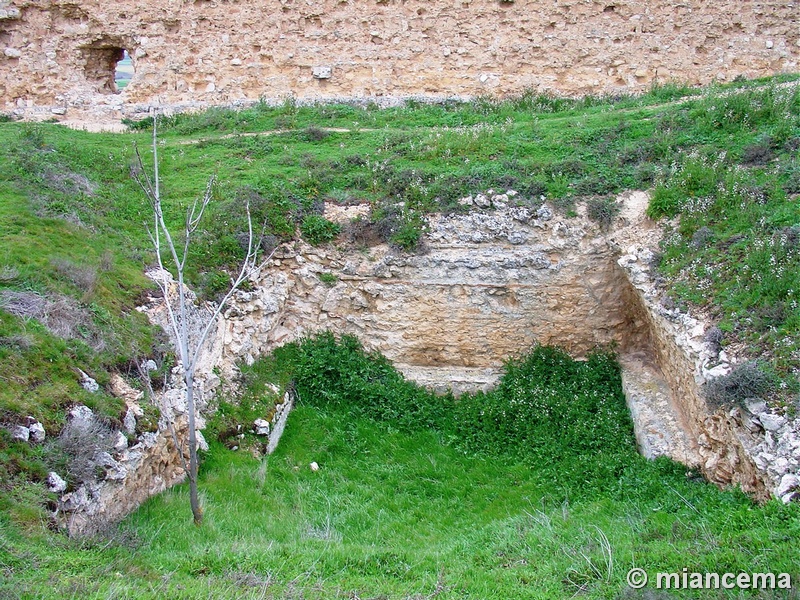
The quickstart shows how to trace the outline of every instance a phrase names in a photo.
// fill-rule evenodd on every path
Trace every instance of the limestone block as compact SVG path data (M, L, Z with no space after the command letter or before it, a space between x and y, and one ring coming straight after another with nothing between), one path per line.
M128 474L127 468L118 462L107 452L101 452L94 459L97 465L105 469L105 479L111 481L117 481L124 480Z
M46 480L46 484L49 491L59 494L63 492L67 489L67 483L55 472L51 471L48 475Z
M778 457L769 465L768 470L774 473L779 477L783 476L789 469L789 461L784 457Z
M81 370L79 370L81 376L80 383L83 388L87 391L91 393L95 393L99 391L99 385L96 380L92 378L87 374Z
M136 429L136 417L132 409L128 408L123 418L123 425L126 432L130 434L134 434Z
M764 429L774 432L777 431L787 423L786 418L780 415L764 412L757 415Z
M79 427L88 428L94 421L94 414L91 409L83 405L77 405L70 410L69 413L70 422Z
M30 437L30 441L36 443L40 443L44 441L46 437L46 433L43 425L39 421L34 421L29 427Z
M0 20L14 20L19 19L21 15L20 10L16 7L10 6L8 2L2 2L0 5Z
M112 394L116 397L125 399L127 401L137 402L144 396L144 392L140 390L137 390L127 383L123 377L116 373L111 375L109 383L109 387Z
M118 453L122 452L127 449L128 441L125 435L119 430L116 434L114 444L113 446L115 451Z
M30 432L29 428L21 425L17 425L12 427L11 432L12 439L16 441L28 442L30 438Z
M775 491L775 495L781 498L794 491L800 486L800 478L795 474L790 474L783 475L779 484Z
M205 452L209 451L209 446L204 436L200 430L198 430L195 432L197 444L197 450Z
M491 201L486 195L482 194L477 194L474 199L474 204L481 208L487 208L491 206Z

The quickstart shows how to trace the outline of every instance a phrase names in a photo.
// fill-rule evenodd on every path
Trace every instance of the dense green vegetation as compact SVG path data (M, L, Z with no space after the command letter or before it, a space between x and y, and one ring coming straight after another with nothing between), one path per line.
M0 519L0 566L5 574L0 591L10 597L169 598L569 598L640 598L625 586L625 574L634 566L650 571L769 571L798 574L795 541L800 529L798 507L773 502L759 508L738 491L720 491L680 466L665 460L650 462L637 455L613 357L599 353L585 363L576 363L554 348L538 348L511 363L497 391L474 396L438 398L406 381L380 356L365 354L354 339L324 335L286 348L251 367L251 385L294 378L301 401L275 455L260 459L213 444L204 462L201 488L207 510L202 528L189 526L187 490L184 485L153 499L106 536L88 540L56 539L40 530L23 537L4 514ZM688 590L676 597L741 597ZM742 597L787 598L783 590Z
M791 566L787 540L796 534L796 512L773 505L757 509L736 493L722 493L690 479L672 464L647 464L635 456L620 408L613 363L600 353L589 368L553 353L561 378L550 381L526 361L510 364L508 377L497 393L442 403L403 381L383 360L365 360L354 345L287 348L280 357L285 386L290 362L304 400L315 403L298 411L281 454L260 463L214 446L204 466L210 525L190 532L173 513L186 492L177 489L150 503L108 541L69 542L42 529L50 496L42 483L47 471L64 463L54 439L70 406L87 403L116 428L124 406L105 390L112 373L139 378L138 362L152 358L160 368L150 375L157 385L175 361L164 338L134 309L150 288L143 269L154 261L144 225L150 218L146 200L129 175L136 143L147 161L151 133L146 119L125 135L79 133L54 124L33 125L0 119L0 421L7 426L31 414L44 423L52 442L38 446L17 442L0 426L0 569L8 594L50 588L64 595L261 595L258 577L274 577L278 598L300 588L307 597L356 594L432 595L438 583L453 597L488 597L493 585L510 597L570 595L585 583L594 596L615 595L626 564L679 565L678 558L738 568ZM427 212L468 210L457 199L490 189L515 189L518 203L538 206L544 198L569 219L581 204L602 229L612 230L617 211L613 194L631 188L654 190L649 213L668 229L658 263L668 302L702 311L716 321L715 343L745 349L750 357L747 379L792 413L797 409L800 362L800 312L797 305L800 265L800 88L786 77L699 90L664 85L640 97L590 97L574 100L538 96L381 109L374 105L258 105L246 110L217 109L164 119L159 126L164 194L170 222L179 228L185 209L215 175L214 205L190 260L190 280L204 298L215 298L228 282L226 271L242 257L245 202L264 229L263 250L298 235L315 244L369 245L382 240L418 252ZM262 411L271 399L247 386L244 399L220 398L219 431ZM306 532L322 526L322 505L362 507L370 525L328 524L339 534L320 540ZM372 204L372 216L339 229L322 217L323 202ZM576 418L572 410L588 411L609 429L561 430L552 428ZM246 368L243 380L263 382L277 376L274 361ZM437 482L385 510L395 491L427 479ZM605 539L615 548L611 575L598 574ZM315 480L304 468L318 447L329 447ZM101 393L91 395L79 385L79 368L100 382ZM490 509L467 491L474 485L503 501ZM340 377L336 362L372 378ZM720 404L739 400L721 384ZM54 588L44 577L66 564ZM430 526L431 544L411 533ZM396 577L387 571L402 564L410 567ZM377 536L398 531L385 546ZM539 557L547 553L560 555L555 563ZM322 282L335 283L336 273L325 274ZM533 418L552 409L552 420Z
M439 397L406 380L380 355L365 356L356 337L345 336L339 344L329 332L299 344L290 344L276 351L274 360L290 372L295 381L298 394L319 408L345 408L356 417L365 417L388 423L402 431L414 431L421 427L436 432L463 452L510 456L535 463L538 470L545 468L567 488L575 492L600 472L615 480L634 446L632 427L620 386L619 368L613 354L596 352L585 362L575 362L563 351L547 347L535 348L531 354L506 364L506 376L493 392L462 396L456 402L451 396Z

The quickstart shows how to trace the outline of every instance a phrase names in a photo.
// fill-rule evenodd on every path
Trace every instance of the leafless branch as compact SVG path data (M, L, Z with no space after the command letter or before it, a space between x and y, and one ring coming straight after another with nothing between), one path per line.
M146 226L156 254L160 277L154 277L164 296L168 316L175 340L183 374L189 423L189 463L184 465L190 481L190 498L195 524L201 524L203 511L200 506L197 488L197 435L195 425L194 376L206 339L225 306L245 279L260 269L262 265L257 266L259 244L254 245L252 219L249 201L246 206L248 229L247 252L237 276L232 281L228 291L206 320L199 337L190 341L187 299L184 281L184 271L188 258L192 235L199 227L213 196L214 177L209 177L203 196L195 200L187 211L184 223L182 252L180 256L163 214L159 172L157 135L157 115L154 113L152 146L153 162L153 177L148 177L140 152L136 149L137 166L134 170L133 176L150 202L153 212L153 226ZM175 270L178 300L177 313L170 298L170 284L171 276L164 266L163 255L166 251L170 256ZM171 419L167 418L169 428L183 461L183 454ZM274 256L274 249L267 260Z

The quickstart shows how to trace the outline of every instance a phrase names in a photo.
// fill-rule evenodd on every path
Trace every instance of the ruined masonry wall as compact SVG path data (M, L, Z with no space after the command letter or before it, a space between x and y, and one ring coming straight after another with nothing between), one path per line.
M723 485L736 485L760 500L766 500L779 484L765 470L756 467L754 450L763 438L763 433L746 428L738 409L710 410L703 395L702 388L710 377L709 367L717 362L704 339L706 327L704 323L675 309L665 309L660 302L660 292L650 276L651 249L639 247L618 259L630 282L632 293L629 298L629 307L645 322L651 343L650 347L654 361L671 391L671 404L688 445L685 458L673 456L695 468L699 468L710 481ZM726 363L720 367L728 370L731 366Z
M584 222L561 221L546 208L538 211L519 207L488 212L432 217L426 237L429 251L419 256L405 254L380 245L362 253L313 248L303 243L282 247L273 262L254 283L252 291L238 293L232 308L226 312L223 356L249 361L307 333L329 329L357 335L368 348L380 351L402 370L438 369L443 384L449 383L448 370L481 373L501 368L503 361L538 343L559 345L578 357L596 346L616 342L623 347L642 345L644 333L630 319L622 301L625 274L614 265L614 253L603 238ZM319 277L325 272L336 280L328 286Z
M797 2L724 0L713 2L698 1L566 0L550 2L535 0L439 0L423 2L400 0L273 0L145 1L0 0L0 110L23 110L46 106L57 114L103 104L122 113L133 103L227 103L247 99L296 97L307 99L424 95L441 97L517 93L527 89L571 94L644 90L656 82L678 81L692 84L797 71L800 52L800 6ZM120 95L114 94L113 70L124 49L134 58L135 78Z
M355 334L368 348L381 351L410 378L424 384L460 391L493 385L503 361L539 343L560 345L578 357L598 345L616 342L620 351L624 386L642 452L649 457L666 455L702 470L710 480L722 485L738 485L761 500L774 494L788 502L800 493L800 422L771 412L766 405L710 411L703 397L703 386L709 378L728 371L732 365L703 342L705 323L662 305L649 266L661 230L643 214L649 199L643 192L621 194L622 215L610 232L603 232L583 217L563 220L546 207L514 206L512 193L491 195L492 208L467 214L430 216L427 237L428 253L407 255L381 245L359 251L312 247L300 241L283 245L252 282L251 291L239 291L210 339L197 375L198 397L209 399L222 380L234 378L238 361L250 361L289 341L322 329ZM183 479L180 459L165 425L171 415L177 420L179 437L185 437L185 408L177 370L172 385L159 400L163 416L159 432L147 435L116 456L112 476L62 497L59 520L74 533L89 533L135 509L143 500ZM164 300L153 297L145 310L152 321L166 326ZM366 207L328 207L325 215L344 222ZM169 280L169 297L176 295L175 283ZM192 314L193 332L202 320ZM154 271L147 274L155 278L166 274Z

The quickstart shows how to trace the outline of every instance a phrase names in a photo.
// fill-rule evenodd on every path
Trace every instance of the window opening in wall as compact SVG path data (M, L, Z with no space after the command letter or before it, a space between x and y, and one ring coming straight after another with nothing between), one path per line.
M123 58L116 63L115 78L115 82L117 91L122 91L130 82L133 76L134 72L132 60L127 50L123 50Z
M101 41L83 48L83 57L85 61L84 73L87 79L94 87L97 92L104 94L115 94L120 92L123 86L117 86L117 75L118 65L124 61L127 55L126 50L117 44Z

